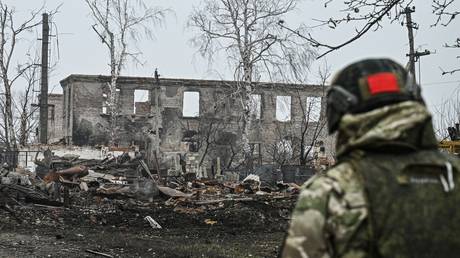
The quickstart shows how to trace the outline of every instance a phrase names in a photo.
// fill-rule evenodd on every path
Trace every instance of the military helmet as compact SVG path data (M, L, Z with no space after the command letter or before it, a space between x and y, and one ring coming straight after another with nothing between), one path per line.
M410 100L418 101L423 103L420 93L420 88L415 82L412 75L403 67L399 64L389 59L367 59L350 64L339 72L332 81L331 86L327 94L327 116L329 133L332 133L338 129L339 123L343 115L347 113L355 114L369 111L376 108L395 103Z

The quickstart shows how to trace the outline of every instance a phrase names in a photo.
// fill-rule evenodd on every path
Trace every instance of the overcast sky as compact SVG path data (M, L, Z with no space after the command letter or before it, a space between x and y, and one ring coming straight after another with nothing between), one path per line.
M144 66L131 66L125 70L124 75L152 76L154 68L158 68L162 77L206 79L232 79L225 60L215 60L215 65L210 68L206 61L199 56L189 42L194 32L184 26L193 7L200 4L200 0L146 0L145 3L170 8L176 13L168 17L165 26L155 29L155 41L144 41L138 46L143 53ZM46 5L49 10L62 3L60 11L53 20L53 34L58 35L52 42L52 60L58 61L57 69L50 76L50 88L55 92L62 92L58 82L71 74L105 74L109 72L107 51L91 28L92 22L89 12L83 0L47 0ZM414 3L417 7L412 19L419 24L420 29L415 32L415 46L421 50L427 49L437 53L422 58L421 67L423 93L431 110L442 101L451 97L460 84L460 73L442 76L440 67L446 70L460 67L460 60L456 58L460 53L460 49L448 49L441 47L445 42L452 43L460 34L458 30L460 23L456 20L448 27L429 27L436 19L431 13L430 0L415 0ZM407 31L401 24L384 22L384 28L366 35L358 41L338 51L332 53L314 64L314 67L327 61L333 72L349 63L365 57L390 57L406 65L408 48ZM297 11L286 18L288 24L293 26L302 23L314 25L313 18L327 18L338 10L333 8L324 9L322 0L304 0L298 7ZM313 34L327 42L341 42L351 36L352 30L348 29L333 30L326 28L313 30ZM16 8L18 22L26 17L32 8L39 8L43 2L39 0L3 0L7 4ZM317 83L316 68L312 68L312 74L309 79L310 83ZM41 35L32 35L28 38L34 40ZM37 47L41 42L37 41ZM19 56L23 53L15 53Z

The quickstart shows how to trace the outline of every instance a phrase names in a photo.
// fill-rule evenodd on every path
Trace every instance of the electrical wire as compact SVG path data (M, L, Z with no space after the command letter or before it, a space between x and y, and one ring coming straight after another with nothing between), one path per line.
M457 80L453 81L444 81L432 82L420 84L423 86L441 85L445 84L449 84L460 83L460 80Z

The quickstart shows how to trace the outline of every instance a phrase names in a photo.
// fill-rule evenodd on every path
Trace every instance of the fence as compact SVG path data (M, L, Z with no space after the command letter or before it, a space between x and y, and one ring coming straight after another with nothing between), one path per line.
M25 167L32 166L34 165L34 161L36 156L40 151L9 151L5 150L1 152L0 153L0 164L2 164L7 163L10 167L14 167L14 168L18 166Z

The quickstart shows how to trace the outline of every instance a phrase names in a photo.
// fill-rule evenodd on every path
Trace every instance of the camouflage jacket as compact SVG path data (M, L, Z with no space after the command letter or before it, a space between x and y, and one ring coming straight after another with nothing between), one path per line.
M341 121L337 138L337 152L338 164L322 175L316 176L305 183L292 217L291 223L281 256L287 258L300 257L304 258L327 257L368 257L367 251L363 247L368 240L367 227L368 210L366 204L366 197L364 193L364 187L359 179L354 167L345 157L354 151L378 150L389 147L406 148L417 150L426 150L435 149L437 145L431 122L431 116L423 105L411 101L407 101L373 110L365 113L352 115L348 114L343 117Z

